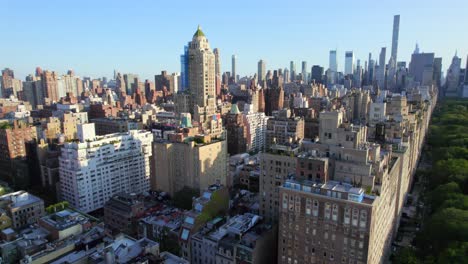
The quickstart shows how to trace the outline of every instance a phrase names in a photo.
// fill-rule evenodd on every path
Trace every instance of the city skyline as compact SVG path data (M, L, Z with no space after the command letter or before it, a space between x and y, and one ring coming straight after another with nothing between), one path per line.
M435 52L437 57L442 57L443 69L445 73L456 50L464 65L467 42L459 31L445 26L452 20L458 24L468 19L461 17L465 3L447 3L442 7L436 6L434 2L426 2L424 6L413 3L404 3L405 8L394 8L395 4L385 3L378 7L365 7L367 1L357 3L347 9L334 9L334 3L328 3L292 5L288 11L273 7L264 12L259 12L262 6L256 3L249 3L249 8L240 9L244 2L221 13L222 6L211 6L203 11L200 4L174 4L163 14L159 14L152 3L144 2L137 6L128 7L118 2L108 7L101 3L84 3L79 6L30 3L26 4L6 1L7 14L0 19L6 27L6 33L13 41L5 41L0 44L1 50L9 50L2 57L2 67L9 67L15 70L15 75L20 79L33 72L36 66L63 73L72 68L78 75L96 77L111 76L114 69L120 72L139 74L142 79L151 79L162 70L180 72L180 58L186 38L200 24L212 46L221 50L221 72L230 71L231 56L236 53L238 74L253 76L257 71L257 62L261 59L265 61L267 69L287 68L291 59L297 64L305 60L309 66L318 65L328 68L329 50L337 49L338 71L344 71L345 50L354 50L356 60L365 61L370 51L376 59L381 46L391 50L393 16L397 14L401 16L398 44L398 61L409 61L415 46L418 42L422 52ZM185 11L184 9L209 12L211 16L203 16ZM39 21L42 29L48 28L52 30L39 30L31 26L34 21ZM273 19L292 19L290 23L275 23ZM124 12L118 19L105 14ZM372 33L372 40L362 41L368 33ZM354 14L348 22L346 16L350 11ZM66 13L67 9L73 9L73 13ZM347 30L345 26L351 26L354 30ZM311 14L309 10L321 10ZM446 17L447 10L453 15ZM444 23L437 23L443 17ZM306 29L310 34L302 34ZM136 16L124 16L131 13ZM426 14L422 18L420 12Z

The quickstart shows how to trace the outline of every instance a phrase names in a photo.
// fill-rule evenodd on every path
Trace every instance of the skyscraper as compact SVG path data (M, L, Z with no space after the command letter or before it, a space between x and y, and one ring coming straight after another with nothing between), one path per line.
M201 107L206 107L208 98L215 98L215 56L211 49L208 41L205 35L202 31L199 26L194 35L192 40L189 44L188 53L190 59L188 64L189 80L189 85L191 93L193 97L192 103Z
M184 46L184 54L181 55L181 91L187 90L189 87L189 71L188 73L189 67L188 47L189 46Z
M354 55L353 51L346 51L345 56L345 75L352 75L354 71Z
M234 77L234 81L237 82L237 79L236 75L237 77L236 66L236 59L237 59L236 55L232 55L232 76Z
M375 79L382 90L385 86L385 82L386 68L386 61L385 63L386 55L386 47L382 47L381 50L379 57L379 64L375 74Z
M323 79L322 79L324 72L324 68L318 65L313 65L311 69L311 81L315 81L317 83L323 83Z
M289 72L288 68L285 68L283 72L284 72L284 82L286 83L290 81L290 70Z
M258 63L258 83L263 83L264 79L265 81L266 71L266 62L264 60L260 60Z
M290 80L293 81L297 78L295 78L296 76L295 77L296 73L296 69L294 61L291 61L290 64Z
M448 96L457 96L458 92L460 76L461 62L461 58L459 58L456 53L447 71L446 78L446 91L445 95Z
M307 64L307 62L306 61L302 61L302 81L307 84L308 82Z
M217 76L221 76L220 59L220 55L218 47L217 49L216 47L213 51L213 52L215 56L215 75Z
M391 58L392 58L395 65L391 65L394 67L396 67L397 57L398 43L399 33L400 15L396 15L394 16L393 27L392 43Z
M338 70L337 55L337 51L335 50L330 50L329 59L329 69L330 69L335 72L339 71Z

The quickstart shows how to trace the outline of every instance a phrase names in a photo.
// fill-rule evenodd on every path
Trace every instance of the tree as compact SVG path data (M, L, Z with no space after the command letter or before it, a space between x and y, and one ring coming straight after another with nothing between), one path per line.
M403 248L397 252L394 257L392 263L397 264L418 264L422 262L417 258L415 251L411 248Z

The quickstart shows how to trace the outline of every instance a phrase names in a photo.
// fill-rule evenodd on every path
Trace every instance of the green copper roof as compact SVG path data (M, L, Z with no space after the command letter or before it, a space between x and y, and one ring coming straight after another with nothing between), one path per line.
M197 30L194 35L193 37L205 37L205 35L201 29L201 28L202 27L198 26Z
M230 113L233 114L238 114L240 113L237 103L231 105L231 109Z

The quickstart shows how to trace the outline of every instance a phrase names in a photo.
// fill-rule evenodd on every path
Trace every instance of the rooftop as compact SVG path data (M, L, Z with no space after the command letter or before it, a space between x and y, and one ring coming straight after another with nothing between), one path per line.
M364 189L359 187L355 187L350 184L333 181L329 181L325 183L317 183L310 181L299 181L290 179L285 181L283 188L321 195L344 200L371 205L375 199L375 196L370 195L366 195Z
M44 222L58 230L64 230L78 224L82 224L88 221L89 221L89 219L83 215L77 212L67 209L62 211L61 211L54 214L43 217L40 219Z
M194 33L193 37L205 37L205 35L201 29L200 25L199 25L196 32Z
M43 203L42 199L39 198L27 192L23 191L19 191L17 192L11 193L4 195L0 197L0 201L11 201L10 207L13 208L17 208L35 203L39 203L39 202Z

